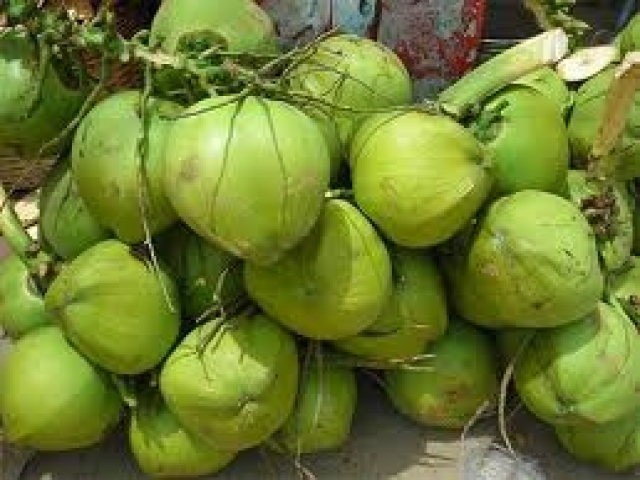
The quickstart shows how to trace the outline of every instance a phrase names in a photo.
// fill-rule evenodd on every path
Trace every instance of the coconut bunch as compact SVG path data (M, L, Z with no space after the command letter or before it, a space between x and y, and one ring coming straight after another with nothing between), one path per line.
M522 43L477 68L434 99L415 103L409 76L400 59L382 44L335 32L291 52L280 52L272 21L252 1L168 0L162 3L144 44L121 44L146 70L144 89L105 91L99 86L73 92L82 100L61 110L47 104L56 95L37 83L39 70L54 79L62 73L38 56L29 36L0 38L0 72L5 92L37 91L20 124L2 113L3 104L17 109L14 97L0 98L0 144L21 143L36 150L60 135L60 160L40 189L38 239L29 238L3 194L0 231L14 253L0 263L0 325L15 343L0 369L0 417L4 438L13 444L41 451L76 450L99 442L118 424L128 428L130 448L141 469L151 477L188 477L218 473L246 450L261 447L292 458L341 447L348 442L357 402L357 372L376 375L391 407L424 426L461 430L502 403L499 379L512 371L518 397L533 414L557 429L559 441L576 457L619 471L640 463L637 441L640 400L640 347L635 322L640 316L640 261L632 255L640 237L633 189L638 159L633 150L633 107L609 93L633 89L620 66L566 81L568 37L554 29ZM623 131L599 133L611 118L622 118ZM58 114L56 123L39 117Z

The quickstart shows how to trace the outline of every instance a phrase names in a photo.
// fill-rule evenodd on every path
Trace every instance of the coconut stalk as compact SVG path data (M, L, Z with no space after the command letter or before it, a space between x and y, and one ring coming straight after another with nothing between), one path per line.
M588 24L572 16L571 11L576 4L576 0L523 0L524 5L533 15L538 25L544 30L549 30L555 28L562 28L570 34L573 42L577 42L580 38L590 27Z
M483 101L515 80L546 65L554 64L566 56L569 50L569 36L561 29L553 29L524 41L496 56L476 68L444 91L439 98L440 106L444 112L458 119L463 118L471 114Z

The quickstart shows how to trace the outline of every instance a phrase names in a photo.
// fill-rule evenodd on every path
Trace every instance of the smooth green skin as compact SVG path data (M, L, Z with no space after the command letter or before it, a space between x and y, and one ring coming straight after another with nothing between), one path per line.
M424 351L428 343L436 340L445 334L448 322L446 294L441 277L432 259L424 252L408 250L395 247L390 249L393 273L393 290L390 298L380 315L372 325L359 335L334 342L333 345L339 349L364 358L381 361L390 360L404 360L414 358Z
M199 46L198 52L212 46L219 46L234 52L248 52L258 54L274 54L279 52L278 42L273 21L253 0L164 0L154 18L150 32L150 44L171 55L186 48L186 41L197 41L205 43ZM155 72L155 87L168 94L184 87L184 81L171 68Z
M598 240L598 246L606 271L613 272L620 269L629 261L632 252L634 230L633 229L633 215L630 204L630 199L624 183L617 183L613 191L618 212L616 218L616 234L612 239ZM598 189L588 179L586 171L572 170L567 175L570 197L574 204L580 208L583 200L598 194Z
M132 453L141 469L146 475L155 478L175 478L194 477L215 474L231 463L237 454L230 452L225 452L217 450L185 430L173 413L169 410L161 399L153 397L139 401L132 414L129 429L129 441Z
M553 68L545 66L528 74L513 82L516 85L521 85L532 88L542 94L558 108L562 117L566 117L573 104L573 94L567 85Z
M251 448L262 443L272 436L284 423L293 409L297 392L299 368L296 343L292 336L270 319L262 315L235 317L217 331L213 333L214 323L210 322L194 330L174 351L165 363L160 376L161 392L169 408L186 428L216 449L233 452ZM200 350L207 338L211 337L204 349Z
M589 156L594 141L605 111L607 95L616 71L614 66L593 77L581 86L576 93L574 107L568 124L572 153L575 161L584 163ZM611 154L617 165L617 177L621 180L627 180L640 176L640 93L636 93L634 103L628 116L626 125L622 132L619 140Z
M356 202L389 239L398 245L411 248L429 247L447 241L471 219L487 197L491 187L490 172L480 164L484 161L484 153L481 146L466 129L447 117L435 116L420 112L379 114L367 121L357 133L351 149L353 183Z
M530 190L504 197L491 204L477 226L473 238L461 239L467 243L443 260L449 283L452 303L458 314L466 320L488 328L546 328L559 326L578 320L594 310L603 293L604 283L593 233L580 210L569 201L548 193Z
M327 363L313 362L301 379L297 401L293 412L279 432L272 438L278 447L293 455L314 453L339 448L347 442L350 436L351 426L357 403L357 389L355 373L349 368Z
M530 411L542 420L553 425L586 425L601 424L615 420L634 411L640 404L640 338L633 323L624 315L607 304L600 303L595 311L578 321L555 329L541 330L532 338L516 364L514 374L516 388L521 399Z
M477 412L480 407L487 402L493 403L498 394L498 366L492 342L484 333L472 326L458 321L452 321L445 335L424 352L434 357L419 361L414 365L425 370L390 370L385 373L386 390L392 403L399 412L407 416L419 424L450 429L458 429L464 427Z
M24 157L35 157L42 146L57 136L77 114L84 100L85 92L81 90L76 91L64 85L51 65L47 70L42 87L40 99L38 99L38 88L40 64L36 47L28 38L26 33L4 32L0 40L0 105L0 145L17 149ZM62 142L54 148L47 150L47 155L56 153L66 144Z
M633 256L626 267L610 277L609 282L609 295L619 302L629 316L636 322L640 322L640 258Z
M222 43L228 50L236 52L273 53L278 52L277 39L273 23L267 14L256 4L249 0L235 0L231 2L227 0L164 0L155 17L151 29L151 44L158 45L167 53L176 53L182 39L186 36L201 34L204 39L208 36Z
M51 285L45 297L45 306L75 347L90 360L110 372L126 375L140 374L157 366L168 353L177 338L180 324L178 295L172 279L163 271L159 277L150 261L135 257L128 246L116 240L107 240L87 250L65 267Z
M145 240L144 226L141 211L141 198L145 200L144 204L147 222L152 235L161 231L175 222L177 218L165 194L162 181L165 142L171 121L161 118L165 115L176 115L181 108L175 104L160 100L151 99L149 104L150 112L150 121L147 133L148 139L148 155L142 168L139 147L143 134L143 124L138 114L141 93L137 91L123 91L110 96L95 106L83 120L77 130L72 149L72 169L79 193L91 213L100 224L113 232L117 238L126 243L135 244ZM145 181L139 177L143 170Z
M42 451L60 451L83 448L99 443L119 421L122 408L120 397L107 376L72 348L58 327L45 326L30 333L17 342L0 369L0 410L4 439L13 444Z
M615 42L620 51L620 57L624 57L628 53L636 51L640 48L640 14L635 14L624 28L618 35Z
M619 420L602 425L583 426L579 427L567 426L556 427L556 434L561 445L572 455L579 460L597 465L614 472L623 472L640 464L640 409L636 409L634 413Z
M46 313L43 298L30 276L29 272L18 256L12 255L0 261L0 328L12 338L17 339L31 331L51 322L51 317Z
M46 245L58 256L64 260L72 260L84 251L110 236L109 232L101 226L89 211L85 203L80 196L68 164L60 163L49 173L44 182L39 199L39 235Z
M487 102L472 128L478 139L485 144L488 155L492 162L492 171L495 181L493 189L495 195L507 195L521 190L532 189L560 193L569 168L570 155L567 128L556 106L547 97L530 87L515 85L502 90ZM490 114L500 108L500 115L487 125L479 125L484 115Z
M330 176L333 183L337 183L340 170L343 165L344 150L341 143L339 126L334 116L312 108L308 107L304 110L314 121L324 137L328 150L331 165Z
M167 232L158 240L158 248L160 256L171 269L174 278L178 285L184 314L190 319L196 319L220 302L224 307L229 307L246 294L244 284L241 261L230 254L209 243L182 225L178 225ZM221 283L220 298L216 298L217 288Z
M320 104L319 109L329 111L337 126L343 155L347 153L351 139L361 122L368 115L362 111L398 106L409 105L412 100L412 84L410 76L404 65L394 52L380 43L353 35L342 34L330 37L319 44L315 53L292 70L289 76L292 90L301 91L329 105Z
M230 97L219 97L199 102L186 111L186 115L212 107L209 111L178 120L171 129L167 142L164 183L167 194L182 220L201 236L218 245L238 257L260 265L273 264L307 235L320 215L330 177L330 162L325 140L315 123L301 111L285 103L256 97L230 103Z
M321 340L334 340L350 337L361 332L373 324L388 301L392 288L391 261L386 247L371 224L354 206L343 200L330 200L326 204L319 221L306 239L279 262L269 267L260 267L246 263L244 272L245 284L250 296L263 310L287 328L305 337Z

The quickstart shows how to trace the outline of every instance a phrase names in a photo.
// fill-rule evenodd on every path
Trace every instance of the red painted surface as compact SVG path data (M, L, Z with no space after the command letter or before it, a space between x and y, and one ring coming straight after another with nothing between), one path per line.
M432 93L461 76L474 65L483 32L486 0L256 0L268 11L275 20L279 33L285 44L307 41L324 31L335 28L376 39L389 46L402 58L415 81L418 95Z

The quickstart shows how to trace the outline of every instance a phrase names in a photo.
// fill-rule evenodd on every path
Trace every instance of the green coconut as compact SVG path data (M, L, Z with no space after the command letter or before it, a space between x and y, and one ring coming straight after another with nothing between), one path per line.
M598 238L598 246L604 266L609 272L619 270L629 261L633 245L633 213L631 209L629 196L623 183L618 183L613 186L614 214L606 226L612 233L611 238ZM597 187L589 180L586 171L576 170L571 170L568 175L568 184L571 199L579 208L583 209L585 201L600 194ZM605 210L603 214L608 214Z
M361 332L374 323L387 302L392 290L391 263L387 249L375 230L365 217L352 205L346 201L333 199L327 202L318 222L305 240L274 265L263 267L250 264L245 264L244 277L248 293L261 308L284 326L305 337L323 340L334 340L353 336Z
M117 391L103 372L98 369L72 348L58 327L45 326L30 333L19 340L4 361L0 373L0 415L2 422L4 439L13 444L42 451L59 451L83 448L99 443L119 421L121 412L121 401Z
M175 222L176 216L162 187L163 157L168 129L172 122L165 116L177 114L180 108L176 104L151 98L148 108L149 123L146 129L139 114L141 95L139 91L123 91L106 98L91 110L79 126L73 143L72 160L72 171L79 193L91 213L102 226L114 232L117 238L126 243L135 244L145 239L145 220L151 234L158 233ZM147 153L143 161L140 148L147 144Z
M619 48L621 57L631 52L634 52L640 49L640 14L636 13L630 20L624 28L618 35L615 42Z
M65 267L51 285L45 297L46 308L62 328L74 346L91 361L111 372L126 375L140 374L157 366L167 354L177 338L180 324L177 292L173 281L163 270L157 271L151 261L128 246L116 240L107 240L87 250Z
M334 342L334 346L349 353L372 360L406 360L416 357L424 351L428 343L436 340L445 334L448 321L446 295L440 275L435 264L429 255L423 252L394 247L390 249L392 263L393 287L391 296L383 310L374 323L359 335Z
M221 470L234 460L236 453L217 450L204 442L184 429L174 414L168 409L159 395L150 395L140 399L132 414L129 429L129 443L134 456L142 471L147 475L154 478L194 477L215 474Z
M556 106L560 112L561 115L564 119L573 105L573 94L567 85L553 68L545 66L526 75L512 83L517 85L521 85L532 88L542 94Z
M411 248L432 246L448 240L470 220L485 200L491 188L490 172L484 167L484 153L480 144L466 129L449 118L417 112L385 113L373 117L365 123L354 138L351 150L353 185L357 203L389 239L398 245Z
M501 198L491 204L469 238L459 237L460 245L442 260L449 280L452 303L459 314L468 321L490 328L520 327L547 328L574 322L594 310L603 293L604 282L593 232L580 210L569 201L549 193L529 190Z
M385 373L386 390L392 403L399 412L422 425L453 429L464 428L483 406L489 407L497 399L498 387L498 367L493 345L488 336L472 326L458 321L452 321L444 336L428 348L425 353L433 356L415 363L411 369L390 370Z
M555 425L586 425L601 424L615 420L634 411L640 404L640 338L633 323L620 310L601 302L594 311L579 321L553 329L541 330L532 337L516 364L514 374L516 388L521 399L531 412L546 422Z
M631 257L628 265L623 269L610 276L609 283L609 295L613 303L617 303L634 322L640 322L640 258L634 256Z
M313 54L305 58L288 73L293 92L301 92L316 99L317 109L321 111L328 111L336 123L342 147L346 153L353 135L368 111L382 108L406 105L412 102L412 82L409 74L402 62L392 50L378 42L350 34L334 35L324 40L317 45Z
M283 102L254 97L238 100L227 97L218 97L199 102L186 111L187 116L175 122L167 141L164 182L167 194L182 220L201 236L240 258L262 265L273 264L308 234L320 214L330 177L330 162L325 141L316 124L300 110Z
M630 415L615 421L601 425L579 426L562 426L556 427L556 433L560 442L567 451L576 458L582 461L591 463L615 472L622 472L630 469L640 464L640 408Z
M576 93L574 107L568 124L572 153L575 161L583 163L588 159L606 108L607 95L615 75L616 68L611 67L585 82ZM617 143L610 154L617 166L617 175L620 180L626 180L640 176L640 143L639 139L640 125L640 93L636 93L635 101L627 118L626 124Z
M533 189L562 194L565 188L564 184L569 166L570 156L568 135L564 120L556 104L546 96L535 89L521 84L516 84L503 89L489 100L474 121L472 127L476 137L484 143L492 162L492 174L495 179L494 192L498 195L505 195L527 189Z
M0 261L0 328L12 338L18 338L37 328L51 323L51 318L45 310L44 300L40 291L23 262L15 255L10 255Z
M109 232L101 226L89 211L85 203L81 198L69 167L68 163L60 163L49 173L42 187L39 199L39 234L44 243L58 256L65 260L71 260L90 247L109 237Z
M216 307L226 310L234 307L245 295L241 261L225 251L218 248L203 239L181 224L165 233L159 241L159 249L161 257L170 268L178 285L184 314L191 319L197 319L202 315Z
M297 401L294 410L283 426L271 441L277 450L283 450L293 455L314 453L327 450L334 450L344 445L349 438L357 401L357 388L355 374L350 368L338 365L328 360L317 358L310 362L309 368L301 377Z
M44 77L40 83L40 77L43 66L35 43L24 30L12 29L4 31L0 39L0 108L0 145L16 150L24 157L35 158L43 146L56 138L73 119L79 111L86 95L85 89L76 89L60 74L61 70L52 61L44 70ZM50 155L59 152L66 142L61 141L54 144L43 153Z
M169 408L177 417L184 427L215 448L225 451L235 452L259 445L272 436L286 421L293 409L298 387L298 360L295 339L277 324L263 315L240 315L223 323L212 321L192 331L168 358L161 372L160 383L162 394Z

